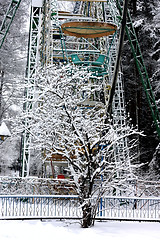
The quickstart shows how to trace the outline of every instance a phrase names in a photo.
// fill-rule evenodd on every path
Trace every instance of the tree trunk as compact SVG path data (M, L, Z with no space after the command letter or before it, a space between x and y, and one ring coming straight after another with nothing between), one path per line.
M86 203L82 208L83 213L82 222L82 226L83 228L87 228L92 226L94 222L92 214L92 208L90 203Z
M137 9L136 2L137 4L137 0L133 0L133 13L135 14Z

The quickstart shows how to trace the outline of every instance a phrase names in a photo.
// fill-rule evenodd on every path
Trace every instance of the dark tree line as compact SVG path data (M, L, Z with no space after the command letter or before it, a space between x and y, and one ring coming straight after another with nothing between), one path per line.
M138 150L140 154L137 160L145 164L143 170L148 173L150 165L149 164L158 152L157 148L159 141L153 121L150 109L147 102L145 94L136 66L135 62L132 55L130 45L125 37L122 62L124 78L125 94L125 99L127 108L127 112L129 113L131 120L133 124L138 126L139 130L144 131L146 137L139 137L139 143ZM158 47L160 43L160 32L156 23L156 14L158 14L158 10L155 9L158 8L158 2L153 0L141 1L133 0L129 2L129 6L132 16L133 22L137 22L135 29L141 49L144 60L148 73L150 80L155 96L156 100L158 101L160 93L160 87L158 84L159 74L159 63L158 65L159 54ZM158 168L156 163L157 172L159 172Z

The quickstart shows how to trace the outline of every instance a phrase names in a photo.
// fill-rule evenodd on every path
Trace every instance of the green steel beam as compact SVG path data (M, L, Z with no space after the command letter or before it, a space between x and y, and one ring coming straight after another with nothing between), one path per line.
M10 3L8 8L1 25L0 28L0 48L1 48L8 32L11 24L13 20L17 10L20 4L21 0L11 0L11 3Z
M139 73L141 80L146 96L152 115L153 120L155 124L156 128L159 137L160 139L160 117L158 109L156 103L155 99L150 82L146 67L145 66L143 58L141 51L136 34L132 21L129 11L127 11L127 17L126 34L130 43L131 49L136 63L137 69ZM121 17L122 15L122 9L121 4L119 0L116 0L117 6L117 7L119 10Z

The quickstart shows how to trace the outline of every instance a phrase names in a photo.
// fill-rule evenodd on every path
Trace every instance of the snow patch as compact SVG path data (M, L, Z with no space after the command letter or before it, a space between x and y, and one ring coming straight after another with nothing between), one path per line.
M48 221L41 222L36 220L32 221L0 221L0 239L5 240L24 240L35 239L42 240L46 239L71 240L75 240L90 239L94 240L99 239L104 240L108 239L109 240L133 240L137 239L144 240L159 240L160 232L159 223L155 223L123 222L117 222L113 221L101 222L96 222L94 227L86 229L81 228L79 222L74 220L74 221L69 220L63 221L56 220Z
M11 134L8 128L4 122L3 121L0 127L0 136L11 136Z
M22 109L18 106L14 104L10 106L10 109L15 112L20 112L21 110Z
M144 19L141 19L136 21L133 23L134 28L135 27L136 28L140 26L144 23Z
M37 7L42 7L42 0L32 0L32 6Z

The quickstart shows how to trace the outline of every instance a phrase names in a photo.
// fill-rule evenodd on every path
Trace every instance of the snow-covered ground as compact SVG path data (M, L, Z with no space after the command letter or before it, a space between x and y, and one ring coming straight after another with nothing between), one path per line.
M96 222L94 227L86 229L82 229L78 221L74 220L68 220L62 221L58 220L46 221L42 222L38 220L28 221L0 221L0 240L48 240L52 239L61 240L82 240L86 239L95 240L99 239L102 240L160 240L160 223L138 222L120 222L112 221L100 222Z

